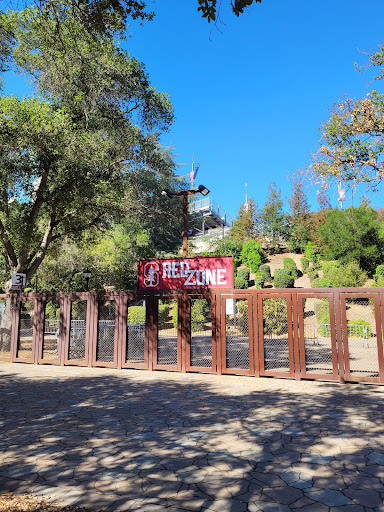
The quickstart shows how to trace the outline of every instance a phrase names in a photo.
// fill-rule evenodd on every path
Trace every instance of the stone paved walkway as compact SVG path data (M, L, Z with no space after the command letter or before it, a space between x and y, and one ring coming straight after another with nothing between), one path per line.
M374 512L384 511L384 388L378 386L270 379L105 369L0 364L0 491L31 492L40 495L49 495L62 504L74 504L108 512L134 510L144 511L287 512Z

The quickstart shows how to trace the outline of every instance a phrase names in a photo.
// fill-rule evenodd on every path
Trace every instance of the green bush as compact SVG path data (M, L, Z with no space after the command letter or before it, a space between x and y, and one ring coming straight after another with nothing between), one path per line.
M259 267L259 272L260 272L264 275L265 279L265 282L272 282L272 278L271 273L270 266L264 264Z
M302 257L300 260L303 274L304 273L306 273L309 267L309 261L307 257Z
M367 338L371 337L372 333L372 331L369 322L366 321L362 319L358 319L360 320L352 320L347 322L348 326L348 335L351 336L358 337Z
M248 332L248 316L249 318L248 309L248 301L246 300L241 300L237 301L237 310L239 315L238 320L238 325L239 325L241 329L243 334L246 335Z
M316 278L312 281L311 282L311 286L314 288L331 288L332 286L332 284L330 280L324 277L322 278Z
M246 265L250 267L252 272L256 272L260 266L262 262L262 257L263 253L261 243L254 240L249 240L244 243L242 248L241 255L242 262Z
M168 320L170 311L170 305L168 304L163 304L159 301L158 312L158 322L159 328L164 328Z
M310 279L310 280L317 279L319 276L318 271L311 267L310 266L307 270L307 274Z
M374 276L373 276L376 282L377 284L378 282L379 276L384 277L384 264L381 264L376 267L376 268Z
M129 307L128 308L128 324L145 324L146 316L146 307L144 306L131 306Z
M284 269L288 271L294 279L297 279L298 275L298 270L295 262L292 258L286 257L285 257L283 261L283 265Z
M276 269L274 273L274 287L277 288L293 288L294 286L294 279L290 273L285 269Z
M254 284L256 288L261 289L264 287L265 281L265 276L262 272L258 271L255 275L254 282Z
M191 312L191 328L192 332L204 330L205 325L210 319L211 314L210 303L207 299L195 299L192 301Z
M319 302L316 302L314 306L315 317L316 317L318 324L318 333L320 336L329 337L330 335L330 320L329 299L323 299Z
M175 301L173 307L173 325L174 329L177 329L178 327L178 301Z
M248 281L241 277L235 277L234 281L235 289L247 289L248 287Z
M306 245L305 251L305 255L308 260L313 263L314 268L318 269L319 267L320 269L320 255L318 247L312 242L308 241Z
M379 287L384 287L384 276L379 275L377 279L376 284Z
M277 299L273 298L263 300L263 314L264 330L264 334L275 334L279 335L287 332L287 303L285 299Z
M237 277L239 277L244 279L249 282L250 270L248 267L242 267L237 270Z
M262 263L262 259L260 255L261 254L254 253L250 253L252 254L249 254L247 262L252 272L257 272Z

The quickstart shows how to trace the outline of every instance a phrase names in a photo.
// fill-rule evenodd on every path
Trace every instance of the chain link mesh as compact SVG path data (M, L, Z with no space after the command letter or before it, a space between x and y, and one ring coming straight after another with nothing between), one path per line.
M374 304L372 299L357 298L359 299L347 299L346 307L347 309L347 333L348 339L349 359L351 375L371 377L379 377L379 372L378 351L376 334L377 332L375 316Z
M176 301L166 300L163 301L159 300L158 305L158 331L157 354L157 363L163 365L177 365L177 341L178 335L177 331L178 321L178 309Z
M44 360L53 360L58 358L58 350L60 307L60 301L48 301L45 306L44 319L44 323L43 346L42 356Z
M332 348L329 301L329 298L308 298L303 300L304 328L305 357L306 371L312 373L333 374Z
M146 304L145 299L136 303L132 302L128 306L127 335L126 362L131 363L145 363L145 333L146 311Z
M0 359L9 359L11 351L11 343L12 323L13 303L10 298L0 299Z
M227 368L249 369L250 365L249 358L249 347L248 310L248 300L230 299L226 299L226 364Z
M115 325L115 319L116 301L112 300L108 300L106 301L99 301L98 306L98 327L97 338L96 361L105 362L113 362L114 360Z
M289 371L289 355L288 340L287 303L286 299L279 298L263 299L263 306L264 358L264 366L266 370L283 371Z
M71 301L71 321L69 343L69 351L68 360L81 360L85 359L86 324L87 318L87 300L79 300L77 301Z
M191 366L208 368L212 366L212 331L211 308L211 300L207 299L191 299L191 360L190 362Z
M32 357L33 328L34 305L34 301L26 301L20 303L20 311L19 330L17 348L17 357L19 358L28 359Z

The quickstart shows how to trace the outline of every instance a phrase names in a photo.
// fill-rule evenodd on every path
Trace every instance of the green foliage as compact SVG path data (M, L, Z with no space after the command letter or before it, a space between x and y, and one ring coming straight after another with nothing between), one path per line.
M259 267L259 271L264 277L264 282L272 282L271 270L269 265L264 264Z
M362 287L367 279L367 275L359 266L357 262L353 261L343 265L336 261L331 261L323 264L323 272L324 278L328 280L331 284L331 287Z
M250 273L250 269L247 267L241 267L243 268L238 268L237 273L237 277L243 278L244 280L249 281Z
M293 288L295 279L292 276L291 272L290 272L285 269L276 269L274 273L274 287L277 288Z
M324 255L327 260L338 260L343 264L352 261L356 261L362 269L372 275L376 267L382 261L384 253L384 240L381 233L376 211L365 206L361 206L358 208L349 208L345 210L332 210L327 212L326 223L318 229L318 233L323 241L323 247Z
M348 326L348 335L351 336L356 337L360 337L366 339L371 337L372 335L372 330L370 326L369 322L362 319L357 319L359 320L350 320L347 322Z
M216 18L219 17L221 2L219 2L219 7L217 7L217 0L197 0L199 5L198 10L202 12L202 17L207 19L209 23L212 21L216 21ZM261 0L236 0L235 2L231 2L231 6L233 13L237 16L243 13L246 8L254 3L261 2Z
M265 203L260 215L260 221L262 232L265 238L273 251L277 251L280 247L283 240L288 240L290 232L288 217L283 210L283 206L284 202L281 198L281 190L273 181L268 188L268 201Z
M252 272L257 272L262 262L262 255L263 253L261 243L254 240L249 240L244 243L242 249L241 254L241 258L243 263L249 266Z
M380 275L379 275L376 282L377 287L384 287L384 276Z
M243 246L243 243L239 241L233 241L228 238L230 237L226 237L217 242L215 249L211 252L201 253L203 255L234 255L234 264L235 268L241 265L242 261L241 254Z
M235 241L245 242L246 240L255 238L257 236L259 229L258 208L253 198L252 198L245 204L240 206L237 217L233 225L228 234L231 239Z
M203 299L195 299L192 301L191 312L191 328L192 332L204 330L206 323L210 321L211 317L210 301Z
M45 310L45 318L48 319L59 319L60 317L60 303L57 301L49 301L46 303Z
M170 305L168 304L163 304L159 301L158 312L158 325L160 329L161 329L165 328L165 324L168 322L170 313Z
M287 303L285 299L267 299L263 300L263 310L264 330L264 334L274 334L279 335L287 332Z
M260 270L257 272L256 272L254 280L255 287L258 289L262 289L264 286L266 280L264 272L263 274Z
M144 306L131 306L129 307L128 308L128 313L127 320L128 324L145 324L146 318L146 307Z
M311 282L312 289L313 288L330 288L332 287L332 283L328 278L322 277L324 278L314 278Z
M172 303L173 325L174 329L177 329L178 327L178 302L177 300Z
M384 276L384 264L381 264L376 267L376 268L374 276L373 276L376 282L377 284L378 282L379 277L380 277Z
M140 180L141 169L148 177L149 171L160 179L166 179L172 175L173 162L168 152L160 148L158 132L168 127L173 118L172 107L167 96L152 87L143 65L119 48L112 37L93 37L66 8L65 4L56 4L55 16L28 8L21 12L12 11L1 18L5 30L12 35L9 59L15 69L26 74L34 83L38 96L20 100L16 96L0 98L0 132L1 148L0 179L4 193L0 196L0 230L8 236L0 238L6 259L6 274L9 278L12 271L25 272L28 280L35 274L54 242L60 242L67 237L78 240L84 231L93 226L111 226L111 219L115 220L132 206L134 211L145 202L138 201L143 195ZM127 202L129 191L135 204ZM139 179L129 181L131 174Z
M234 283L235 289L247 289L248 287L248 281L241 277L237 277L237 275L234 279Z
M311 222L310 221L309 207L305 191L305 185L302 179L297 179L297 176L293 182L293 187L292 194L289 200L291 215L291 224L292 234L289 240L289 247L292 252L298 253L302 253L305 249L306 244L309 239Z
M305 251L305 255L308 260L313 263L314 268L320 268L320 253L318 247L313 242L309 241L308 241L306 245Z
M329 299L323 299L319 302L316 302L314 306L314 310L318 325L318 335L328 337L331 335L330 328L330 320Z
M238 319L238 324L241 329L242 333L247 336L249 324L248 302L247 300L238 300L237 303L237 308L239 316Z
M309 267L309 259L306 257L302 257L300 260L302 268L302 272L306 274Z
M295 279L297 279L298 275L298 270L295 262L292 258L286 257L285 257L283 261L283 266L286 271Z

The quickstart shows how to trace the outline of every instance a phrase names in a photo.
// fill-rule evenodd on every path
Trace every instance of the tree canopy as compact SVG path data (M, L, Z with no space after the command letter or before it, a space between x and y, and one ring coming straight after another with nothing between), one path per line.
M359 100L348 98L338 103L332 110L330 119L322 126L322 134L321 145L314 157L313 168L317 180L322 182L341 181L348 183L362 183L374 189L383 181L384 172L384 95L374 90ZM380 80L384 75L384 46L380 46L379 50L369 55L369 63L363 68L379 67L379 74L375 76L373 80Z
M143 64L119 48L111 37L105 35L95 38L57 1L56 19L50 13L28 8L21 12L14 11L1 18L7 32L9 57L17 68L32 77L38 96L20 100L16 97L0 96L0 238L6 273L25 272L29 278L33 275L45 257L50 244L66 237L79 237L84 230L92 226L106 225L134 205L149 208L154 181L160 180L165 187L175 179L172 154L159 145L159 131L167 129L173 118L172 107L167 95L159 92L151 85ZM60 22L60 38L56 31L57 16ZM141 181L136 178L141 172L147 177ZM128 201L129 194L136 200Z

